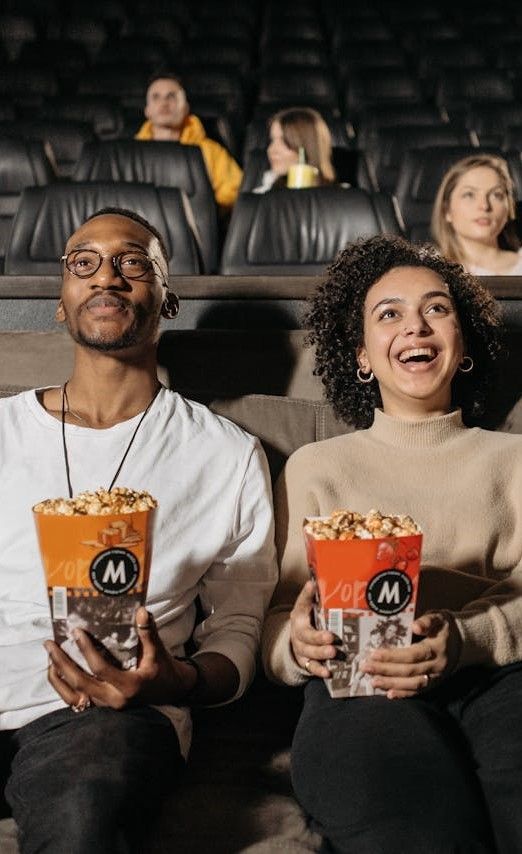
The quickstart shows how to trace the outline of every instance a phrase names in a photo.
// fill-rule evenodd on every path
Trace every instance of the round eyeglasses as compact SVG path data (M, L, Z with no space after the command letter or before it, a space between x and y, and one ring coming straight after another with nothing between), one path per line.
M152 273L154 269L154 260L144 253L137 251L122 252L115 256L103 256L95 250L74 250L60 259L72 274L80 278L88 278L94 275L101 267L104 258L111 258L114 267L124 279L141 279Z

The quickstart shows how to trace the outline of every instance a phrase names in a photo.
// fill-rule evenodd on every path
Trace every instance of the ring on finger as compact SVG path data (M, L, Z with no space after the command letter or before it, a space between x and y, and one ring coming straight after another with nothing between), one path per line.
M310 669L311 659L309 658L307 658L304 663L304 667L309 673L311 672Z
M71 704L71 708L74 713L80 713L88 709L91 705L91 701L89 697L83 694L77 704Z

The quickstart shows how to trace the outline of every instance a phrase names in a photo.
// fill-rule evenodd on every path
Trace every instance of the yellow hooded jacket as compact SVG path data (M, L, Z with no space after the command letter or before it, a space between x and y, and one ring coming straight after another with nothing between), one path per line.
M179 140L183 144L196 145L200 147L214 192L217 203L224 208L231 207L236 201L243 174L241 169L225 148L215 141L207 137L203 125L197 116L191 114L186 117L183 123ZM153 134L152 123L148 119L143 124L134 138L140 140L153 140Z

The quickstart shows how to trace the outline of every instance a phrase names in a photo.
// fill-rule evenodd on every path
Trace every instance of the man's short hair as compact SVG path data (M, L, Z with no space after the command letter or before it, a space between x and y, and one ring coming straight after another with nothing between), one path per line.
M162 79L167 79L176 82L183 90L186 94L186 88L180 75L176 72L170 69L158 69L149 76L146 86L147 90L156 81Z
M132 210L113 206L107 206L90 215L85 221L85 223L99 216L106 215L117 215L128 218L138 223L153 235L158 241L162 255L168 268L169 262L169 256L164 239L158 229L147 220L139 214Z

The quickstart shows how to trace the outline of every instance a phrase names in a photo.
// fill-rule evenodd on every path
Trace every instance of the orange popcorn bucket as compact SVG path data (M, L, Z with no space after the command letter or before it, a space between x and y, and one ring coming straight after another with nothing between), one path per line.
M304 534L309 567L316 584L315 618L317 627L333 632L341 642L339 658L326 662L332 677L324 681L332 697L370 696L384 692L371 686L371 676L358 670L359 665L376 648L399 648L411 644L411 626L414 616L420 568L422 541L422 533L403 536L390 536L368 539L317 539L305 529Z
M76 661L87 667L72 636L75 628L84 628L97 641L101 642L112 660L125 670L137 665L138 638L135 626L136 609L145 602L150 570L154 508L130 512L98 515L68 515L39 512L33 508L42 562L46 578L55 641Z

